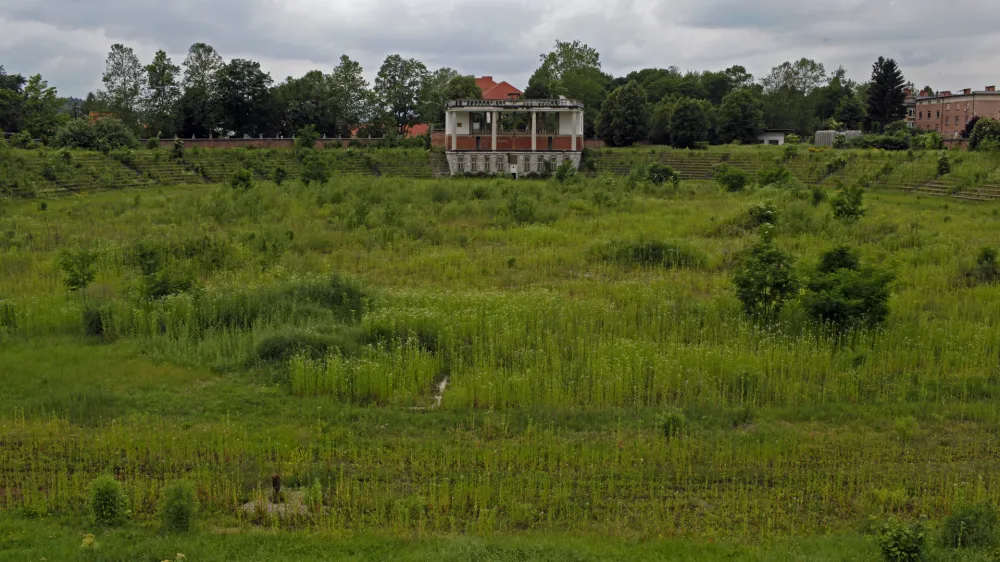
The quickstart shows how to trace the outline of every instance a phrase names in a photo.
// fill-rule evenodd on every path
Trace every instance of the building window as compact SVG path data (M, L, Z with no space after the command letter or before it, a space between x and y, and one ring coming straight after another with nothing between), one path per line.
M492 158L488 156L484 157L485 160L485 164L484 169L487 174L490 174L491 170L492 162Z
M923 113L922 111L920 112L919 113L918 119L921 120L923 119Z
M946 117L946 119L945 124L948 125L950 124L950 117Z
M544 156L538 156L537 159L537 172L539 173L543 173L545 166Z
M478 171L478 158L480 158L476 155L471 156L471 172L475 173L476 172Z
M464 155L458 155L457 163L458 171L459 172L464 172L465 170L465 159Z

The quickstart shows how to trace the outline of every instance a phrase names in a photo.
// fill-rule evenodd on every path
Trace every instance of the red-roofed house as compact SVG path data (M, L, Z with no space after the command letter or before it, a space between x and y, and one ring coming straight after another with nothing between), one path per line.
M486 76L475 79L482 92L482 98L485 100L516 100L522 98L523 92L505 81L498 83L494 81L492 76Z

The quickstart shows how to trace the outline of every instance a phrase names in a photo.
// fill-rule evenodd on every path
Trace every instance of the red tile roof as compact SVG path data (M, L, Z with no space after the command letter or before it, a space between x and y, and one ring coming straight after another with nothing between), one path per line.
M505 81L498 83L494 81L492 76L485 76L476 79L477 84L481 90L483 99L492 100L496 100L517 99L523 96L523 92Z

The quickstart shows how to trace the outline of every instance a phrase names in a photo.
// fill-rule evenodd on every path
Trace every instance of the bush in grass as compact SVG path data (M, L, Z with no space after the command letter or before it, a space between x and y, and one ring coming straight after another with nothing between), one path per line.
M885 562L921 562L924 558L924 551L926 540L926 533L923 521L909 524L890 518L877 528L877 542Z
M777 207L771 202L766 202L753 205L746 210L743 214L741 222L741 226L748 229L754 229L766 224L777 225L779 218L779 213Z
M562 162L557 168L555 174L556 179L561 183L571 180L576 176L577 170L572 161L567 159Z
M121 484L111 476L103 476L92 481L90 485L88 502L90 510L97 524L103 526L116 526L122 524L127 519L127 498Z
M779 313L786 301L790 299L799 291L799 280L793 268L793 258L772 243L771 227L766 227L761 240L751 248L741 260L734 276L734 283L737 295L746 313L753 318L772 319Z
M284 362L297 355L301 355L314 359L321 359L336 351L344 355L355 355L359 348L358 342L361 337L360 332L352 328L340 327L329 333L320 333L299 328L290 328L265 336L256 346L257 355L260 360L266 362Z
M852 222L856 221L865 215L866 211L863 206L863 189L857 186L842 188L831 202L834 217L843 222Z
M0 300L0 331L14 332L17 328L18 324L16 310L13 303L6 301Z
M184 158L184 142L179 138L175 136L171 152L171 155L174 159L181 160Z
M239 170L232 175L230 179L230 188L246 191L252 189L254 185L254 180L253 173L248 169L243 169Z
M976 264L972 267L964 267L962 274L966 282L969 286L973 286L982 283L986 284L1000 282L1000 264L998 264L998 253L996 249L992 247L984 247L979 250L976 259Z
M149 150L158 150L160 147L160 141L159 137L152 137L148 139L147 138L146 147Z
M600 259L622 265L646 267L664 267L668 268L685 267L697 267L704 266L706 259L703 253L683 244L669 242L651 241L625 242L616 241L597 248L596 253Z
M759 170L757 177L757 182L759 186L780 185L792 177L790 171L785 167L781 165L775 166L777 167Z
M680 408L671 407L660 413L657 419L658 426L662 429L665 438L670 439L682 436L686 432L688 425L688 421L684 412Z
M743 190L749 182L749 175L741 169L725 164L717 164L713 169L713 177L722 188L729 192L739 192Z
M948 156L946 152L942 151L939 156L937 162L937 176L943 176L949 174L951 171L951 164Z
M192 530L197 509L194 486L190 482L180 481L171 484L165 488L163 498L160 505L160 515L163 528L168 531L178 533L185 533Z
M657 186L661 186L670 181L676 189L679 185L681 177L671 166L657 162L649 165L647 169L647 177L648 181Z
M95 337L104 337L110 335L112 320L112 309L110 305L86 302L82 313L83 321L83 328L85 335Z
M10 136L9 141L10 145L14 148L25 149L30 149L34 148L34 142L30 133L26 131L21 131Z
M891 293L890 286L895 277L892 273L872 268L862 268L857 252L845 246L839 246L824 254L816 271L808 283L803 298L803 306L807 313L814 321L843 330L858 326L873 327L883 324L889 313L888 303Z
M272 179L279 188L286 180L288 176L287 170L284 167L276 166L272 173Z
M320 137L320 135L314 125L309 125L300 129L296 135L294 142L294 147L297 151L314 149L317 141Z
M977 504L960 506L956 509L944 520L941 531L943 544L948 547L955 548L978 548L994 546L997 542L998 511L993 505L986 503Z
M304 154L307 154L302 160L302 164L301 179L304 184L308 185L315 183L323 185L329 181L330 173L326 165L321 158L318 157L315 152L311 151Z
M86 288L94 280L96 273L94 269L98 256L96 252L79 249L67 249L60 252L59 264L64 274L64 285L70 292L79 292Z

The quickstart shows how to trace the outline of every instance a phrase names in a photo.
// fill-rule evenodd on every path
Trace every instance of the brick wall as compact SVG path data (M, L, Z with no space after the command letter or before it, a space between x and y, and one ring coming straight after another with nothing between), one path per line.
M294 148L294 139L250 139L234 138L230 139L222 138L202 138L198 139L182 139L186 148L236 148L243 147L289 149ZM348 147L352 140L364 146L377 143L382 139L357 138L359 139L317 139L316 147L322 148L328 145L339 144L343 147ZM160 148L171 148L173 144L173 139L160 139Z

